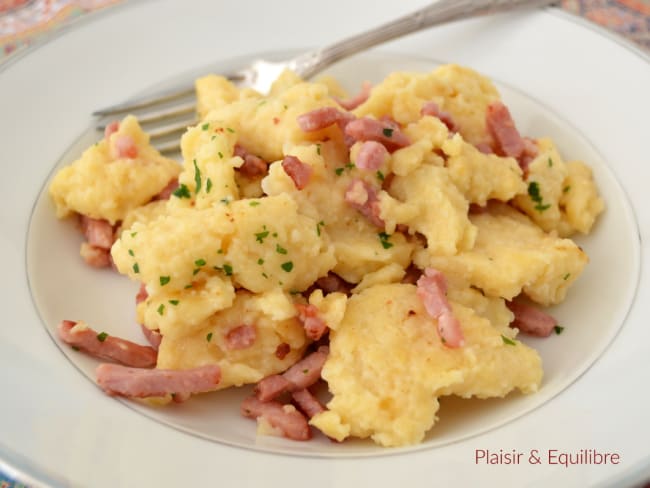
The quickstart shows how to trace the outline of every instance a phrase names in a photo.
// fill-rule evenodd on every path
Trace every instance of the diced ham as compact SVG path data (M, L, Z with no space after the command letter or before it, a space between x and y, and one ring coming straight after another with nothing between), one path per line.
M375 141L365 141L359 149L355 163L356 167L365 170L376 171L383 165L387 158L389 153L383 144Z
M362 84L361 91L357 95L349 99L344 100L334 96L334 98L338 104L347 110L352 110L356 108L365 102L369 98L372 86L370 82L366 81Z
M140 324L140 326L144 336L151 345L152 348L157 351L159 350L159 347L162 340L162 336L158 330L154 330L150 329L143 324Z
M117 158L125 158L132 159L137 158L138 154L138 149L133 138L127 134L123 134L118 136L114 141L114 145L115 153Z
M243 324L228 331L225 338L226 346L229 350L236 350L245 349L252 346L255 342L257 337L257 328L253 325Z
M302 304L296 304L295 306L298 311L298 318L302 323L307 337L315 341L319 340L328 329L327 325L318 315L319 309L315 306L310 304L306 305Z
M377 190L368 183L360 179L354 179L347 188L345 194L345 201L350 205L361 213L373 224L384 229L385 223L380 217L380 203L377 194Z
M493 154L494 152L492 148L489 143L485 142L479 142L474 145L481 153L486 154Z
M344 280L339 276L334 273L330 272L325 276L317 279L315 283L316 287L322 289L325 294L336 292L340 292L349 295L351 289L351 285Z
M104 136L106 140L108 140L112 134L118 131L119 130L120 122L118 121L113 121L106 126L104 132Z
M153 200L168 200L171 196L174 191L179 187L179 182L176 177L169 182L167 186L160 191L156 196L154 196Z
M298 126L305 132L312 132L324 129L332 125L336 124L343 129L350 121L354 119L354 115L340 110L335 107L323 107L303 114L297 117Z
M515 317L510 326L518 328L522 332L526 334L538 337L547 337L551 334L558 323L555 318L543 311L533 306L517 301L506 302L507 306L513 313Z
M113 226L107 221L103 219L96 219L81 215L80 220L82 231L88 243L89 244L95 247L110 250L115 240Z
M268 172L268 164L261 158L251 153L237 143L234 148L234 155L242 158L245 161L239 169L241 174L250 178L255 178L263 176Z
M437 118L444 123L450 132L458 132L459 129L452 116L448 112L441 110L437 104L432 101L424 103L421 109L421 115L425 115L432 116Z
M345 134L349 136L356 141L374 141L382 143L388 151L392 152L398 149L409 145L410 141L395 124L385 120L378 120L368 117L364 117L349 122L345 127Z
M179 396L179 400L187 399L187 395L211 391L217 387L221 379L221 371L219 365L208 365L186 370L174 370L133 368L112 364L100 364L96 370L96 375L99 386L108 394L136 398L142 398L162 396L170 394Z
M320 378L321 371L327 357L329 350L326 346L321 346L317 351L310 354L295 364L281 375L271 375L261 380L256 386L255 390L257 397L262 401L269 401L286 391L291 392L306 388L317 382Z
M514 122L508 109L502 102L494 102L488 106L486 114L486 123L487 129L494 141L496 153L502 156L506 156L513 157L517 159L522 170L526 171L528 164L537 155L537 147L533 140L522 138L516 127Z
M136 301L136 305L144 301L148 298L148 293L146 289L146 285L143 283L141 283L138 293L137 293L135 301Z
M103 333L99 334L84 323L64 320L58 325L58 334L62 341L94 357L115 361L128 366L147 368L155 366L157 359L157 352L153 348L137 344L130 341Z
M305 414L310 419L317 414L324 412L325 408L321 402L307 389L301 389L292 393L292 397L298 406Z
M304 163L298 158L291 155L284 156L282 163L282 167L287 174L293 181L297 189L301 190L305 188L309 181L312 173L312 167Z
M112 261L109 250L91 245L86 242L81 244L80 254L86 263L87 264L93 267L100 268L109 267L112 265Z
M297 410L293 406L283 405L277 402L263 402L254 396L245 399L241 405L241 414L246 417L256 419L261 416L266 419L272 427L280 429L285 437L294 440L307 440L311 438L311 431L305 417Z
M275 351L275 355L278 359L283 360L288 354L291 350L291 348L289 344L283 342L277 346Z
M276 374L265 377L255 386L255 395L262 401L267 401L271 400L290 388L291 384L284 376Z
M423 275L417 280L417 295L422 302L428 314L438 322L438 331L442 341L446 346L454 348L464 346L464 336L459 321L454 317L451 306L446 296L447 288L446 279L441 272L432 268L426 268Z

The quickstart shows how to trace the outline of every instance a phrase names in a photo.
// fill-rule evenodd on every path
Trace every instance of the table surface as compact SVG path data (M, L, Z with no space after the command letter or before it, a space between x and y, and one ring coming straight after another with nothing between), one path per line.
M0 0L0 64L37 41L42 40L74 19L96 10L110 7L127 0ZM559 3L563 9L601 25L645 49L650 51L650 0L563 0ZM0 470L0 488L30 488L13 479ZM650 488L650 484L645 487Z

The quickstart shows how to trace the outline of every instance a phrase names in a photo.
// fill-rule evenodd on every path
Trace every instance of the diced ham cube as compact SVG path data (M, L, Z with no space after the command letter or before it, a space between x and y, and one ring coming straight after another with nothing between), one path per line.
M297 189L301 190L305 188L309 181L312 173L312 167L304 163L298 158L291 155L284 156L282 163L282 167L287 174L293 181Z
M138 155L138 149L133 138L127 134L123 134L118 136L114 141L114 145L116 157L121 158L135 159Z
M345 134L349 136L356 141L375 141L381 143L391 152L406 146L410 145L410 140L404 135L396 124L385 120L378 120L367 117L363 117L349 122L345 127Z
M306 305L302 304L296 304L295 306L298 311L298 318L302 323L307 337L315 341L320 339L328 329L326 323L318 315L319 309L315 306L310 304Z
M269 401L286 391L291 387L291 384L284 376L275 374L268 376L260 381L256 386L255 389L256 396L262 401Z
M338 104L348 111L353 110L365 102L369 98L372 87L372 83L366 81L362 84L361 91L357 95L349 99L344 100L334 96L334 98Z
M208 365L186 370L172 370L131 368L113 364L101 364L96 370L97 383L107 394L136 398L142 398L162 396L170 394L179 396L179 400L184 400L191 394L207 392L216 389L221 379L221 371L219 365Z
M250 178L257 178L266 175L268 168L268 163L261 158L251 153L237 143L234 148L234 154L242 158L245 161L239 169L241 174Z
M154 330L150 329L143 324L139 324L143 333L143 334L154 350L158 351L162 340L162 336L158 330Z
M486 114L486 123L487 129L494 141L495 145L496 153L502 156L514 157L518 162L522 170L526 171L529 163L536 157L538 151L536 144L532 139L522 137L517 129L508 109L502 102L494 102L488 106Z
M380 216L380 203L377 194L377 190L368 183L360 179L354 179L350 184L346 190L345 197L346 202L361 213L373 224L383 229L386 225Z
M249 348L255 343L257 336L257 328L253 325L243 324L228 331L225 338L226 346L229 350L237 350Z
M301 389L292 393L292 397L298 406L305 414L310 419L317 414L324 412L325 408L321 402L307 389Z
M97 268L103 268L112 266L112 262L109 250L91 245L86 242L81 244L80 254L86 263L91 266Z
M340 110L335 107L322 107L298 116L297 121L299 127L305 132L312 132L324 129L332 125L337 124L343 129L347 123L354 119L354 115L348 113Z
M93 246L99 248L110 250L113 244L115 239L113 226L108 221L101 219L96 219L81 215L80 220L82 231L88 243Z
M382 166L388 157L389 153L383 144L375 141L367 141L362 144L359 150L355 163L356 167L365 170L377 171Z
M157 352L153 348L137 344L130 341L109 335L105 333L98 333L82 322L63 320L58 327L58 334L63 342L96 358L111 360L129 366L146 368L155 366L157 359Z
M450 132L458 132L459 129L452 116L447 112L440 109L438 105L435 102L431 101L424 104L421 109L421 115L425 115L432 116L437 118L444 123Z
M243 400L241 407L241 414L246 417L257 419L259 416L265 418L271 426L280 430L286 438L294 440L307 440L311 438L311 431L307 422L304 416L292 406L288 405L283 405L276 402L263 402L254 396Z
M104 136L106 140L108 140L112 134L118 131L119 130L120 122L118 121L113 121L106 126L104 130Z
M558 323L556 319L550 315L536 307L517 301L506 302L508 308L512 311L515 317L510 326L518 328L522 332L526 334L538 337L548 337L554 330Z
M447 288L446 279L441 272L432 268L426 268L423 275L417 280L417 295L421 300L428 314L438 322L438 331L442 341L447 346L453 348L464 346L464 336L459 321L454 317L451 306L446 296Z

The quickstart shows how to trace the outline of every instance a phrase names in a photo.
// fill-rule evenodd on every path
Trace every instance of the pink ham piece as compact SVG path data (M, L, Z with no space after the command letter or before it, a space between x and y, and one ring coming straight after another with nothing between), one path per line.
M88 243L92 246L103 249L110 250L115 240L113 226L108 221L101 219L96 219L81 215L80 220L82 231Z
M390 153L410 144L410 140L405 136L394 122L386 120L378 120L367 117L363 117L349 122L345 127L345 134L356 141L375 141L383 144Z
M317 398L307 389L301 389L303 390L298 390L292 393L292 398L303 413L310 419L317 414L324 412L325 408Z
M104 132L104 136L107 141L108 141L111 135L119 130L120 125L119 121L113 121L106 126Z
M281 375L271 375L261 380L257 385L255 389L257 397L262 401L269 401L285 391L291 392L307 388L317 382L320 378L321 371L330 350L325 346L321 346L317 351L310 354L294 365Z
M297 117L297 123L301 130L305 132L312 132L324 129L332 125L337 124L343 129L349 122L355 118L352 114L340 110L335 107L323 107L303 114Z
M302 441L311 439L311 431L305 417L297 410L290 406L284 406L277 402L263 402L254 396L244 399L241 405L241 414L246 417L256 419L261 416L266 419L272 427L278 429L282 432L283 436L289 439Z
M245 161L239 169L241 174L250 178L255 178L260 177L266 174L268 170L268 164L261 158L251 153L237 143L234 148L234 155L242 158Z
M297 189L301 190L305 188L309 181L312 173L312 167L304 163L298 158L291 155L284 156L282 163L282 167L287 174L293 181Z
M514 319L510 326L518 328L522 332L526 334L538 337L548 337L554 330L558 323L554 317L535 307L518 301L506 302L507 306L514 314Z
M528 164L537 156L537 147L535 143L532 139L522 138L515 124L507 107L502 102L494 102L488 106L486 114L486 126L489 133L492 137L494 141L496 153L502 156L507 156L516 158L522 170L526 171Z
M344 100L337 97L333 97L337 103L345 109L350 111L356 108L365 102L369 98L372 87L372 83L366 81L362 84L361 91L357 95L349 99Z
M58 325L58 334L63 342L96 358L111 360L129 366L144 368L155 366L157 359L157 352L153 348L137 344L130 341L102 333L100 334L88 327L77 326L77 322L64 320Z
M447 346L453 348L464 346L464 336L459 322L453 315L452 309L446 296L447 288L446 280L443 274L438 270L431 268L425 268L424 273L417 281L417 295L422 302L428 314L438 322L438 331L442 341Z
M177 178L170 180L167 186L160 191L156 196L154 196L153 200L169 200L172 194L179 186L179 182Z
M144 301L148 298L148 293L146 289L146 284L142 283L137 294L135 299L136 303L136 305Z
M226 346L229 350L237 350L249 348L255 343L257 336L257 330L255 326L243 324L228 331L225 338Z
M373 224L381 228L385 228L385 223L380 217L380 203L377 194L377 190L368 183L360 179L354 179L347 188L345 194L345 201L351 206L357 210L362 214Z
M437 118L444 123L450 132L458 132L459 128L449 113L440 109L438 105L434 101L424 103L421 109L421 115L426 116L424 115L432 116Z
M96 375L99 386L109 395L117 395L134 398L142 398L164 396L169 394L178 395L179 400L184 400L191 394L207 392L216 389L221 379L221 371L219 365L208 365L186 370L173 370L133 368L112 364L100 364L96 370Z
M158 330L154 330L150 329L143 324L140 324L141 329L143 334L154 350L158 351L162 340L162 336Z
M91 245L84 241L81 246L80 254L86 263L90 266L97 268L104 268L113 265L109 250Z
M315 306L310 304L306 305L302 304L294 304L298 312L298 318L302 323L307 337L315 341L319 340L328 329L326 323L318 315L319 309Z
M486 154L492 154L494 153L489 143L485 142L479 142L474 145L481 153Z
M133 159L137 158L138 154L138 149L133 138L127 134L123 134L118 136L114 141L114 145L116 156L119 158L124 158Z
M382 166L388 157L389 153L383 144L375 141L365 141L360 148L355 163L356 167L365 170L377 171Z

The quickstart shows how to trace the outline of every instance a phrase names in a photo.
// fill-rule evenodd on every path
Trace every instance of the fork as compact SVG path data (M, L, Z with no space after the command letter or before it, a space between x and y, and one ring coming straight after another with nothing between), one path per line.
M280 62L257 60L247 67L224 76L238 86L252 88L261 93L267 93L273 81L286 69L292 70L303 79L309 79L338 61L376 45L425 28L461 19L524 8L535 8L555 4L558 0L440 0L423 8L363 33L358 34L323 48L307 52L291 59ZM109 121L129 113L135 115L161 153L170 153L179 151L179 136L187 127L198 123L195 106L194 87L190 85L156 93L95 111L93 115L97 117L96 130L103 130Z

